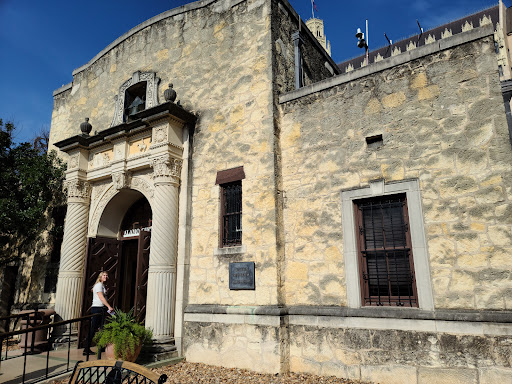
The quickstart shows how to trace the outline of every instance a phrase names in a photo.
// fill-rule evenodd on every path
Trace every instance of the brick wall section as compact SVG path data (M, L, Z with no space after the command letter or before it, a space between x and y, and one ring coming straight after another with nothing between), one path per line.
M492 40L490 36L470 42L351 81L282 104L282 137L283 181L285 193L286 253L286 289L287 305L346 305L340 191L368 185L370 180L383 179L387 182L419 178L436 308L450 308L508 310L512 309L511 245L512 229L511 213L512 157ZM375 149L366 147L365 137L383 134L383 146Z

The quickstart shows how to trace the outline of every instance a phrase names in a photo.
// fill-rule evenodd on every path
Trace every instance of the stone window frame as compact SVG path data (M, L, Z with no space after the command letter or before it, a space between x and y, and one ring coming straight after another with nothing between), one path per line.
M387 183L382 180L369 181L369 186L349 190L341 191L342 213L342 224L345 271L348 307L353 308L362 308L360 274L358 259L358 254L355 212L354 208L355 200L405 193L407 202L407 208L409 215L409 224L418 301L418 308L407 307L408 310L434 310L433 294L429 260L421 201L420 185L417 179L405 180ZM405 310L403 307L396 307Z

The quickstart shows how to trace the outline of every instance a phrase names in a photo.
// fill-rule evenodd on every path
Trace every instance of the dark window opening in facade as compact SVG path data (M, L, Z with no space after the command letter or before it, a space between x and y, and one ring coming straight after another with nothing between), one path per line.
M406 199L405 193L398 195L386 196L355 201L357 231L362 301L363 306L397 306L418 307L416 287Z
M129 87L125 92L124 115L124 120L125 122L129 120L131 116L145 109L146 99L146 94L147 82L143 81L135 84Z
M222 210L221 214L222 218L221 247L227 247L241 245L242 243L242 182L241 180L221 185L221 200Z

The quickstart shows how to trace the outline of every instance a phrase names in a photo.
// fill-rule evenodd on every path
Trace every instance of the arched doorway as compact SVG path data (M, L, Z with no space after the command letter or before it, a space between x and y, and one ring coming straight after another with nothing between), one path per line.
M146 303L150 246L152 219L152 211L149 202L141 193L131 190L126 190L117 195L106 207L102 216L96 237L88 239L83 292L82 315L90 314L90 309L92 302L92 288L100 272L105 271L109 272L109 279L106 285L107 291L107 299L112 306L126 312L132 310L138 321L144 322L146 314ZM80 328L80 341L84 341L88 331L89 324L85 321Z

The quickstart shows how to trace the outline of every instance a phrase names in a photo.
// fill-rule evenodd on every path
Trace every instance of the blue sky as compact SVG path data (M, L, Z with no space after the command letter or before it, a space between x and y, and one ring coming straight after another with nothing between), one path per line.
M17 127L16 136L17 141L31 140L43 127L49 129L53 104L52 91L72 81L72 71L87 62L116 38L138 24L162 12L192 2L185 0L148 0L144 1L84 0L0 0L0 117L4 120L14 121ZM359 55L361 51L356 47L355 31L359 27L364 31L365 19L369 19L369 48L377 48L386 44L384 33L394 41L418 33L417 19L425 30L497 4L497 0L365 0L356 1L336 0L315 0L318 10L317 16L324 19L326 36L331 42L333 59L337 62ZM311 0L288 0L304 20L311 17ZM505 5L511 5L512 0L507 0Z

